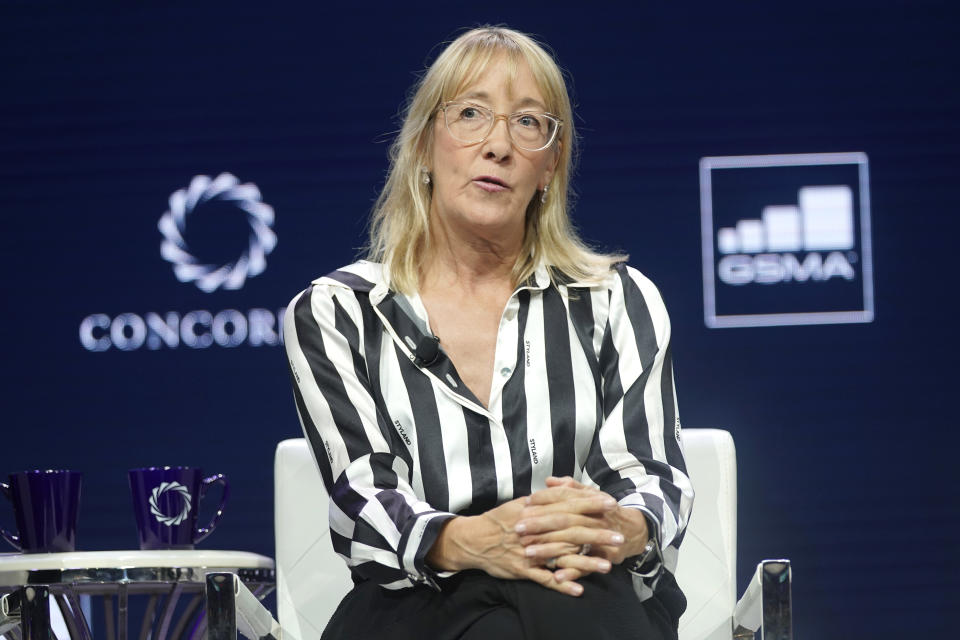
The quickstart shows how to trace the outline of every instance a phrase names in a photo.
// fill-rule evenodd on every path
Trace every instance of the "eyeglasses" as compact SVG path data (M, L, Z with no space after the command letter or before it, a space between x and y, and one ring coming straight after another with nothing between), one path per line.
M506 120L509 137L515 146L526 151L541 151L553 143L562 124L562 120L553 114L533 111L522 111L509 114L497 114L490 109L472 103L451 101L442 103L438 108L443 112L445 125L453 138L465 144L474 144L484 141L491 133L498 119Z

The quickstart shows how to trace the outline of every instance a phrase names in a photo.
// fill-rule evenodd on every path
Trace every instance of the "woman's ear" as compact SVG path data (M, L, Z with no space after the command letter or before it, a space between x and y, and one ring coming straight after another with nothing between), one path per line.
M549 185L555 172L562 154L562 142L558 141L556 146L554 146L552 152L554 157L550 160L544 175L542 183L539 187L539 190L543 190L545 186Z

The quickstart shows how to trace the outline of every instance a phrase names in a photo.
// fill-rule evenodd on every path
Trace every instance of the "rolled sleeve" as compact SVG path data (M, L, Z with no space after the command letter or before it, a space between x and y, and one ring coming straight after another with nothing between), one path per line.
M392 450L380 427L386 422L371 393L360 337L363 333L357 298L351 290L316 284L296 297L290 304L284 320L284 335L298 415L330 497L330 531L334 550L345 560L351 571L388 589L400 589L422 583L439 589L439 577L445 576L427 566L425 559L446 520L455 514L436 510L416 495L410 483L410 467L400 454Z
M670 353L670 322L659 293L651 282L634 269L622 265L617 268L610 291L609 313L600 354L600 368L603 379L603 404L604 418L587 460L587 472L592 481L616 499L621 506L638 509L646 516L651 537L658 542L665 565L641 576L653 587L663 568L675 571L674 553L664 553L667 547L679 547L692 508L693 490L687 473L679 440L679 422Z

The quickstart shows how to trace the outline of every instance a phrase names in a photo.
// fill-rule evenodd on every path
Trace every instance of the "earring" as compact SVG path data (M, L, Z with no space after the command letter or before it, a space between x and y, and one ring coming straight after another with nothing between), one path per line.
M549 185L545 185L542 191L541 197L540 199L541 203L545 203L547 201Z
M431 181L431 176L430 178L429 170L425 167L421 167L420 171L422 175L421 180L424 185L430 185Z

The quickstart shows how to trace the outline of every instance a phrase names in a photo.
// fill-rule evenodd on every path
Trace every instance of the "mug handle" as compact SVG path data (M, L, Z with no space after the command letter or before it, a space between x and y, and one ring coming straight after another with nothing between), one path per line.
M22 547L20 543L20 537L11 533L2 527L0 527L0 535L11 545L19 551L22 551ZM10 485L6 483L0 482L0 491L12 504L12 494Z
M210 486L217 483L222 484L223 490L220 503L215 514L207 527L199 527L194 534L194 544L198 543L203 540L211 534L219 523L229 496L229 485L226 476L222 474L216 474L202 480L198 500L198 504L202 500Z

